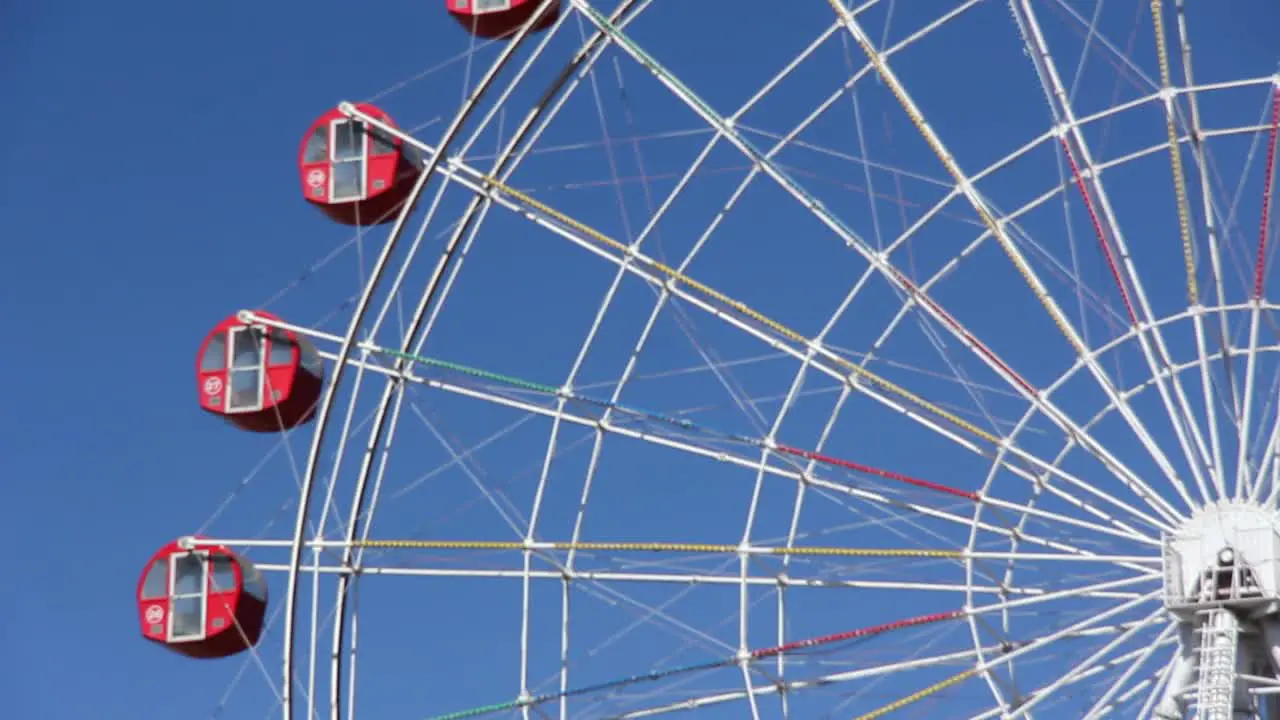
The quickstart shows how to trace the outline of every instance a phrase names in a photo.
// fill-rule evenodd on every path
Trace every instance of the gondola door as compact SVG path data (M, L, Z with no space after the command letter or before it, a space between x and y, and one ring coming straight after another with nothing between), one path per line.
M192 551L173 555L170 559L169 586L169 613L167 638L169 642L190 642L205 639L207 632L208 568L207 555L201 551Z
M367 197L368 167L368 157L367 134L362 123L345 118L339 118L330 123L330 202L347 202L363 200Z
M226 409L227 413L243 413L260 411L264 405L265 365L263 342L264 333L262 328L241 326L229 329L227 400Z

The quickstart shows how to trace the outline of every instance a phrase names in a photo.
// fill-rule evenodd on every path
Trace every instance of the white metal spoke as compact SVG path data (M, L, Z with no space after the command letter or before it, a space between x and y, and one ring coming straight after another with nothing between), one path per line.
M1007 236L1000 223L973 187L973 179L965 175L925 120L881 54L872 47L857 20L839 3L831 0L832 7L875 66L878 73L890 87L916 126L935 150L955 180L962 194L971 204L1039 299L1080 357L1089 358L1088 350L1057 304L1050 296L1022 254ZM1119 399L1104 370L1094 362L1088 362L1090 372L1117 406L1139 440L1157 462L1188 504L1194 506L1164 453L1156 446L1130 408ZM1157 511L1175 518L1180 514L1149 486L1124 467L1107 452L1087 441L1081 444L1114 468L1118 475L1125 478L1130 487Z
M1093 155L1083 135L1032 6L1024 0L1010 0L1011 8L1036 61L1036 68L1058 125L1065 128L1063 148L1070 158L1071 150L1068 135L1080 153L1087 176L1097 198L1112 242L1116 245L1129 283L1137 299L1142 318L1130 317L1134 325L1151 323L1154 319L1150 303L1094 162ZM1209 465L1208 452L1198 425L1194 422L1184 389L1175 376L1172 383L1177 409L1169 396L1169 388L1161 381L1157 386L1164 406L1204 502L1208 502L1210 495L1201 466ZM1172 154L1178 198L1179 218L1182 228L1190 288L1195 288L1194 265L1191 255L1190 223L1172 108L1173 95L1168 83L1167 65L1162 44L1161 55L1169 133L1168 138ZM1159 367L1167 367L1170 362L1167 344L1158 330L1152 332L1153 349L1145 333L1139 330L1137 337L1149 369L1158 377ZM1121 283L1121 293L1129 306L1127 289ZM1090 199L1085 196L1090 212L1094 212ZM1098 241L1105 246L1108 238L1100 236ZM1195 446L1194 453L1188 438L1188 431ZM1191 297L1192 305L1198 301L1198 297Z
M1163 608L1151 612L1141 623L1135 625L1104 645L1086 659L1066 673L1057 682L1044 687L1032 698L1020 705L1010 718L1024 717L1036 706L1052 697L1054 693L1064 687L1080 680L1082 676L1096 668L1096 664L1108 654L1143 630L1159 622L1164 614Z
M745 466L756 467L758 463L715 448L692 444L688 442L614 425L606 419L600 420L570 413L562 409L547 408L476 389L419 377L411 373L362 363L367 369L445 390L515 408L557 418L584 426L593 426L604 432L612 431L649 442L656 442L665 446L724 461L747 464ZM1155 542L1134 530L1121 531L1063 515L1036 510L1032 507L1009 503L989 496L982 501L994 507L1029 514L1110 535L1150 543ZM808 477L803 474L792 473L779 466L767 465L768 472L788 477ZM859 493L849 487L823 483L824 487L863 497ZM368 352L377 352L381 349L362 343L361 348ZM327 340L322 334L312 334L316 337ZM903 506L917 509L915 505L907 504ZM865 497L881 497L875 495Z
M1084 667L1077 665L1074 671L1074 677L1069 681L1057 686L1057 690L1077 684L1127 663L1130 670L1141 666L1151 651L1161 649L1162 645L1158 642L1146 648L1132 651L1103 662L1097 662ZM986 720L990 718L999 717L1009 713L1009 708L997 707L986 712L972 716L969 720ZM1026 694L1028 704L1038 700L1050 692L1049 688L1057 683L1040 687ZM1069 698L1060 696L1061 701ZM1106 710L1114 709L1113 705Z
M965 346L975 351L984 362L1030 401L1039 405L1048 417L1070 434L1078 435L1079 431L1059 409L1044 404L1034 390L959 325L957 321L906 281L901 272L889 266L882 255L871 251L866 244L788 177L780 172L769 158L745 143L727 121L716 114L636 46L587 6L579 5L597 26L608 33L634 59L654 72L668 87L744 153L751 157L758 167L785 188L812 211L850 247L858 251L894 285L922 301L920 305L945 327L949 328ZM1172 521L1179 514L1141 479L1092 439L1082 437L1082 445L1114 470L1139 497L1148 502L1157 513ZM1160 459L1163 455L1140 429L1135 429L1145 446ZM989 227L1002 244L1012 248L1004 234L991 220ZM970 179L956 179L966 197L977 198L969 188ZM841 8L846 24L856 22L848 11ZM1082 358L1089 355L1072 333ZM854 34L860 43L867 42L859 27ZM1126 406L1125 417L1132 424L1137 422ZM1090 369L1097 375L1102 370L1091 364ZM1046 299L1043 289L1037 286L1037 294ZM1103 387L1113 394L1111 384L1105 383ZM968 4L952 12L958 15ZM872 54L878 61L881 56L872 49ZM987 212L982 205L980 215ZM1024 260L1019 267L1026 268ZM1167 470L1173 478L1172 468ZM989 213L982 217L990 219Z
M1210 269L1218 304L1226 303L1220 244L1222 240L1211 188L1207 152L1205 146L1197 90L1191 89L1187 94L1190 122L1191 143L1198 171L1202 214L1210 264ZM1183 77L1188 88L1195 88L1191 45L1189 40L1183 0L1175 0ZM1215 466L1224 469L1220 438L1217 427L1217 405L1214 401L1214 383L1203 383L1205 409L1214 452ZM1233 420L1239 416L1240 403L1232 371L1234 359L1229 356L1224 359L1223 367L1227 380L1227 390L1231 403L1229 415ZM1228 325L1225 313L1218 312L1217 343L1225 351L1228 346ZM1198 328L1196 342L1202 357L1206 352L1204 331ZM1226 496L1225 481L1218 489L1220 495ZM1225 477L1225 473L1220 469L1219 475Z
M1103 715L1113 707L1112 700L1121 694L1124 688L1157 651L1167 646L1168 642L1173 639L1177 628L1176 624L1169 623L1157 638L1134 661L1124 672L1119 675L1111 685L1088 710L1085 716L1085 720L1090 720Z
M694 444L678 439L618 425L606 420L524 402L473 388L421 377L408 373L399 373L377 366L367 366L373 371L401 377L406 380L434 388L552 418L601 431L635 439L690 453L695 455L752 468L761 467L759 461L717 448ZM887 496L812 476L806 472L774 464L763 465L764 472L820 487L835 492L907 509L937 518L954 521L971 528L970 520L959 515L913 503L894 500ZM992 498L983 501L1001 509L1035 514L1041 517L1115 536L1154 545L1154 541L1142 535L1130 534L1075 518L1042 511ZM1071 545L1024 534L1023 539L1052 548L1075 549ZM997 526L983 524L982 530L1008 535L1011 531Z
M494 202L526 215L530 220L641 277L655 286L662 286L691 305L698 307L781 350L802 360L807 359L805 354L771 336L768 332L724 312L671 281L663 281L658 273L627 263L630 256L640 259L650 266L661 265L634 249L620 258L544 215L532 212L508 197L513 191L508 187L501 196L492 197ZM864 379L871 378L872 382L929 409L933 415L939 415L981 437L993 440L998 439L911 393L895 386L890 387L861 368L851 377L815 359L808 359L809 364L835 379L849 384L860 392L908 416L937 433L975 452L984 453L978 446L940 425L921 413L914 411L874 389ZM1017 457L1062 479L1077 489L1107 502L1136 517L1141 517L1157 527L1167 527L1164 523L1076 478L1017 447L1004 444ZM444 174L454 181L477 192L484 192L483 185L492 182L460 161L450 161L451 169L438 168L437 172ZM843 360L824 347L812 346L813 351L837 363ZM412 138L404 138L436 158L433 148ZM1025 476L1025 470L1011 465L1007 469L1016 474ZM380 126L377 120L361 117L371 125ZM381 126L389 134L397 134L393 128Z

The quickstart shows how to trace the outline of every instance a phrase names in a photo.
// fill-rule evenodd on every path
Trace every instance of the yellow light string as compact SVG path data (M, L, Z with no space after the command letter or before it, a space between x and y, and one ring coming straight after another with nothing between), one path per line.
M966 195L988 230L1008 257L1068 342L1083 356L1089 351L1076 337L1068 325L1065 316L1058 310L1045 290L1040 287L1026 262L1018 252L999 224L976 195L969 180L918 111L900 83L889 69L863 32L858 31L851 13L837 0L828 0L829 4L845 24L879 76L883 80L920 134L957 184L957 189Z
M1179 225L1183 250L1189 305L1199 304L1199 296L1191 228L1190 212L1173 106L1174 99L1170 95L1166 109L1166 120L1167 140L1176 197ZM1151 0L1151 10L1156 42L1160 81L1162 93L1171 93L1171 75L1163 17L1161 0Z
M865 714L857 716L854 720L875 720L958 684L978 674L978 669L962 672L898 700Z
M636 257L628 246L489 175L479 174L480 179L490 186L547 216L610 248L643 261L651 268L701 294L716 301L769 328L791 341L807 347L813 344L810 339L737 300L688 276L676 269L659 261ZM922 408L966 431L993 444L1000 444L1001 439L910 391L856 364L833 354L830 359L838 365L865 380Z

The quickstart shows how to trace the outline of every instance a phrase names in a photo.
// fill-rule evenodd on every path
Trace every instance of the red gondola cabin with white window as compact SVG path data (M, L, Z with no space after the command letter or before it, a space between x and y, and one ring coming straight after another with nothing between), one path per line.
M484 38L495 38L513 34L535 14L543 0L445 0L448 12L471 34ZM555 22L560 13L560 4L557 0L543 15L532 28L533 32L543 30Z
M313 346L294 332L243 323L237 316L232 316L219 323L204 341L198 354L197 381L201 407L242 429L254 432L279 432L307 423L312 419L323 388L323 364ZM274 315L258 311L257 316L267 320L279 320Z
M348 118L335 108L318 118L307 132L299 151L300 176L305 199L337 223L365 226L389 223L395 220L401 206L411 191L421 164L416 152L397 138L370 131L363 122ZM367 115L392 127L394 123L386 113L371 104L356 104L356 108Z
M140 578L137 589L138 611L144 638L177 653L194 658L220 658L232 656L255 646L262 634L267 603L267 586L261 573L253 564L223 546L196 546L190 550L175 540L154 555Z

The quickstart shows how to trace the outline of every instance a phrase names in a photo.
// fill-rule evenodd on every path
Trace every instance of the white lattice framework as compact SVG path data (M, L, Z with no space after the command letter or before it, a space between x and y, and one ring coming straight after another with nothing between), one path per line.
M293 533L200 540L249 550L260 568L287 577L274 598L284 662L268 681L286 720L314 716L339 720L401 706L406 716L642 717L695 710L716 717L878 717L919 707L954 718L1087 717L1276 717L1275 628L1280 549L1274 514L1280 491L1280 339L1267 269L1275 233L1271 210L1280 78L1263 67L1251 78L1196 83L1191 50L1196 9L1158 1L1138 6L1147 55L1120 50L1093 16L1068 1L957 2L912 10L911 29L886 42L901 2L819 3L775 22L779 41L803 46L727 115L700 85L661 60L679 53L648 40L674 15L651 0L624 0L612 8L571 0L551 29L471 49L462 104L432 140L388 126L344 102L343 113L419 149L426 167L348 306L345 329L242 312L244 321L282 327L312 339L332 368L305 458L294 458L298 479ZM405 707L357 669L366 663L360 588L435 580L421 603L469 582L519 586L517 677L493 677L506 694L452 707ZM551 319L545 341L573 359L549 381L533 347L468 365L486 354L441 339L477 254L518 234L588 262L603 279L585 328ZM537 185L572 163L529 169L551 138L598 122L605 147L611 144L600 78L626 73L697 127L669 135L699 143L660 193L634 150L648 209L638 230L618 189L619 219ZM913 53L956 26L982 29L1024 51L1016 71L1037 97L1035 133L981 139L1003 148L977 164L962 134L927 111L946 90L913 85ZM606 459L624 442L647 473L694 463L742 480L733 535L708 512L705 529L655 521L655 537L619 539L591 521L595 499L621 470ZM808 286L786 279L787 302L755 280L736 284L711 242L754 203L796 218L794 245L820 244L852 268L827 309L796 319ZM446 469L469 481L507 530L467 537L418 534L380 508ZM696 353L704 382L732 402L714 424L670 394L648 394L672 326ZM531 483L519 503L491 487L471 458L509 434L536 426L541 434ZM755 127L752 114L836 55L848 62L833 86L800 93L808 104L779 132ZM630 634L570 620L592 597L634 609L636 626L662 626L681 639L670 653ZM1090 53L1107 55L1139 89L1099 110L1083 110L1077 91ZM859 169L868 210L831 198L792 155L799 148ZM485 439L460 448L414 400L503 415ZM920 172L899 170L865 139L864 115L894 113ZM887 177L928 188L919 214L894 234L875 200ZM743 388L755 360L728 360L700 328L712 324L728 344L769 354L779 381L768 399ZM1256 595L1200 596L1223 546L1239 548ZM469 291L533 304L558 275L513 268L513 284ZM407 428L448 451L438 471L397 467ZM859 152L840 154L805 139L843 107ZM723 626L694 610L686 621L671 608L691 593L732 592ZM737 175L713 203L683 203L728 156ZM1161 196L1126 216L1124 201L1139 202L1129 167L1151 168ZM584 659L584 639L600 632L590 654L627 642L632 649L603 664ZM1125 130L1120 153L1101 151L1099 137L1131 119L1147 133ZM850 613L799 610L819 591L838 596ZM1218 149L1244 163L1230 193L1218 175ZM881 422L903 465L890 467L891 448L855 442ZM585 447L572 492L562 493L563 456ZM620 346L609 382L591 367L610 341ZM1077 60L1054 46L1062 27L1081 29ZM814 520L815 502L850 513L850 527ZM1249 118L1224 121L1217 100L1248 105ZM720 43L743 50L737 29L726 23ZM607 149L611 188L623 187L613 150ZM678 227L680 252L668 256L661 239ZM623 340L609 322L633 309ZM381 706L356 691L372 682ZM273 664L262 647L246 664ZM812 397L834 398L816 418ZM1085 252L1105 271L1082 271ZM539 594L555 587L554 610Z

